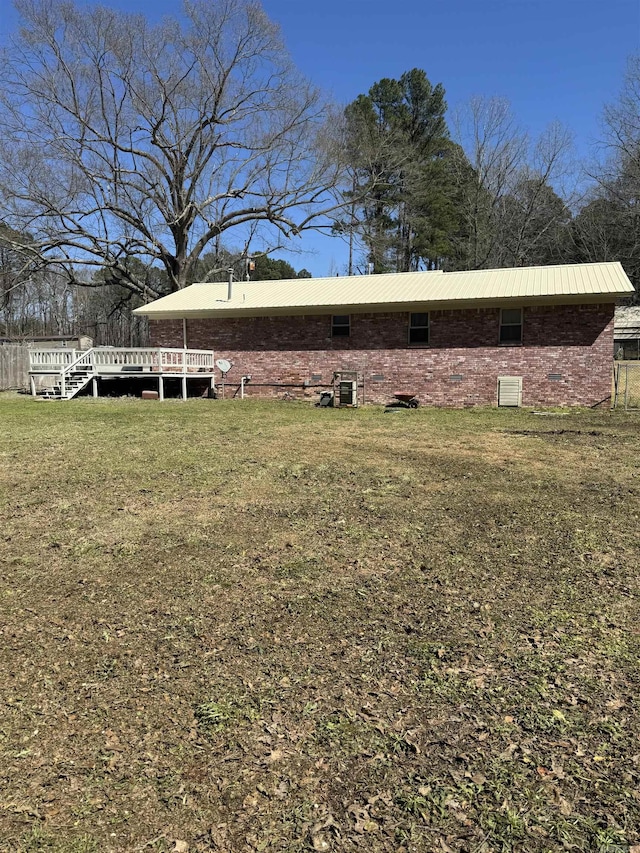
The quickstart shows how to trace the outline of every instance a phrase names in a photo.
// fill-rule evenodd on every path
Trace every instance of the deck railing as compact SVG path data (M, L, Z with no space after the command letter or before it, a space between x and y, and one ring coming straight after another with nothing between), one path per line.
M204 372L213 373L215 364L213 351L184 349L100 347L85 351L71 349L29 350L30 372L35 373L68 373L70 368L77 365L84 369L92 369L97 375L136 372L160 372L183 373Z
M49 370L56 373L61 371L65 366L69 365L76 360L80 351L75 349L61 348L54 349L29 349L29 369L33 372L45 372Z
M211 373L214 368L214 354L212 351L194 350L184 350L162 349L159 350L161 361L162 369L172 371L176 370L189 372L206 370Z
M146 348L117 348L95 348L93 352L95 369L97 373L108 372L126 372L134 370L143 371L146 367L146 371L158 371L161 361L158 349Z

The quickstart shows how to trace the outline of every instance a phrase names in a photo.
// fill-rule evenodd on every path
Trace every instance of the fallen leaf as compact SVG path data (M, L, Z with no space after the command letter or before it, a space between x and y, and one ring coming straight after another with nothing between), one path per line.
M289 783L283 779L278 785L275 790L275 796L281 799L282 798L286 797L289 791Z
M561 798L559 802L559 807L560 811L563 816L570 816L572 812L572 808L570 803L565 799ZM640 853L640 847L637 852ZM632 853L632 851L629 852Z
M188 853L189 848L187 842L183 840L174 840L174 847L172 853Z
M354 802L346 811L355 818L354 826L354 830L360 834L363 834L367 832L372 832L378 829L378 825L375 821L371 820L367 807L363 807Z
M511 759L514 753L518 747L518 745L514 743L510 743L507 747L503 752L499 754L499 758L503 760L507 760Z
M280 760L283 758L283 754L282 750L278 749L274 749L267 758L268 763L272 763Z

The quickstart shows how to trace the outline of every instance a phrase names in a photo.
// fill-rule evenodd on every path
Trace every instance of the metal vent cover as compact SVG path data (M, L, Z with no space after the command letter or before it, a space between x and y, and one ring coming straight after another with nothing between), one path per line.
M520 407L522 399L522 377L503 376L498 378L498 406L505 407Z

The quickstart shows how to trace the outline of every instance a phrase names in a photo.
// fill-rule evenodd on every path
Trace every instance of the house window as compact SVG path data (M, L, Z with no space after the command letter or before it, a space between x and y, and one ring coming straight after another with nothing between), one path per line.
M504 344L522 343L522 309L501 309L500 316L500 324L499 343Z
M429 344L429 313L411 313L409 324L409 344Z
M350 335L350 315L333 315L332 318L332 332L331 330L332 337L341 337Z

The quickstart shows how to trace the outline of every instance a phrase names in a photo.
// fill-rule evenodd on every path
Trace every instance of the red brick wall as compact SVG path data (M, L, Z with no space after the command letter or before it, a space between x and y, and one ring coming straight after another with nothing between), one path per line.
M351 315L351 337L331 338L331 317L324 315L283 317L188 320L187 340L189 348L214 350L217 358L226 358L234 364L227 378L234 391L243 373L253 376L246 392L248 396L281 396L285 393L312 395L331 385L333 370L357 370L363 383L366 402L387 403L396 391L414 391L422 403L452 407L497 403L497 377L503 375L522 376L522 405L592 405L607 399L611 392L614 305L607 305L535 306L524 308L523 343L517 346L498 346L499 310L495 308L437 311L430 313L430 344L425 347L408 347L408 313L367 313ZM152 345L182 347L182 320L150 322ZM560 379L549 379L549 374L560 374Z

